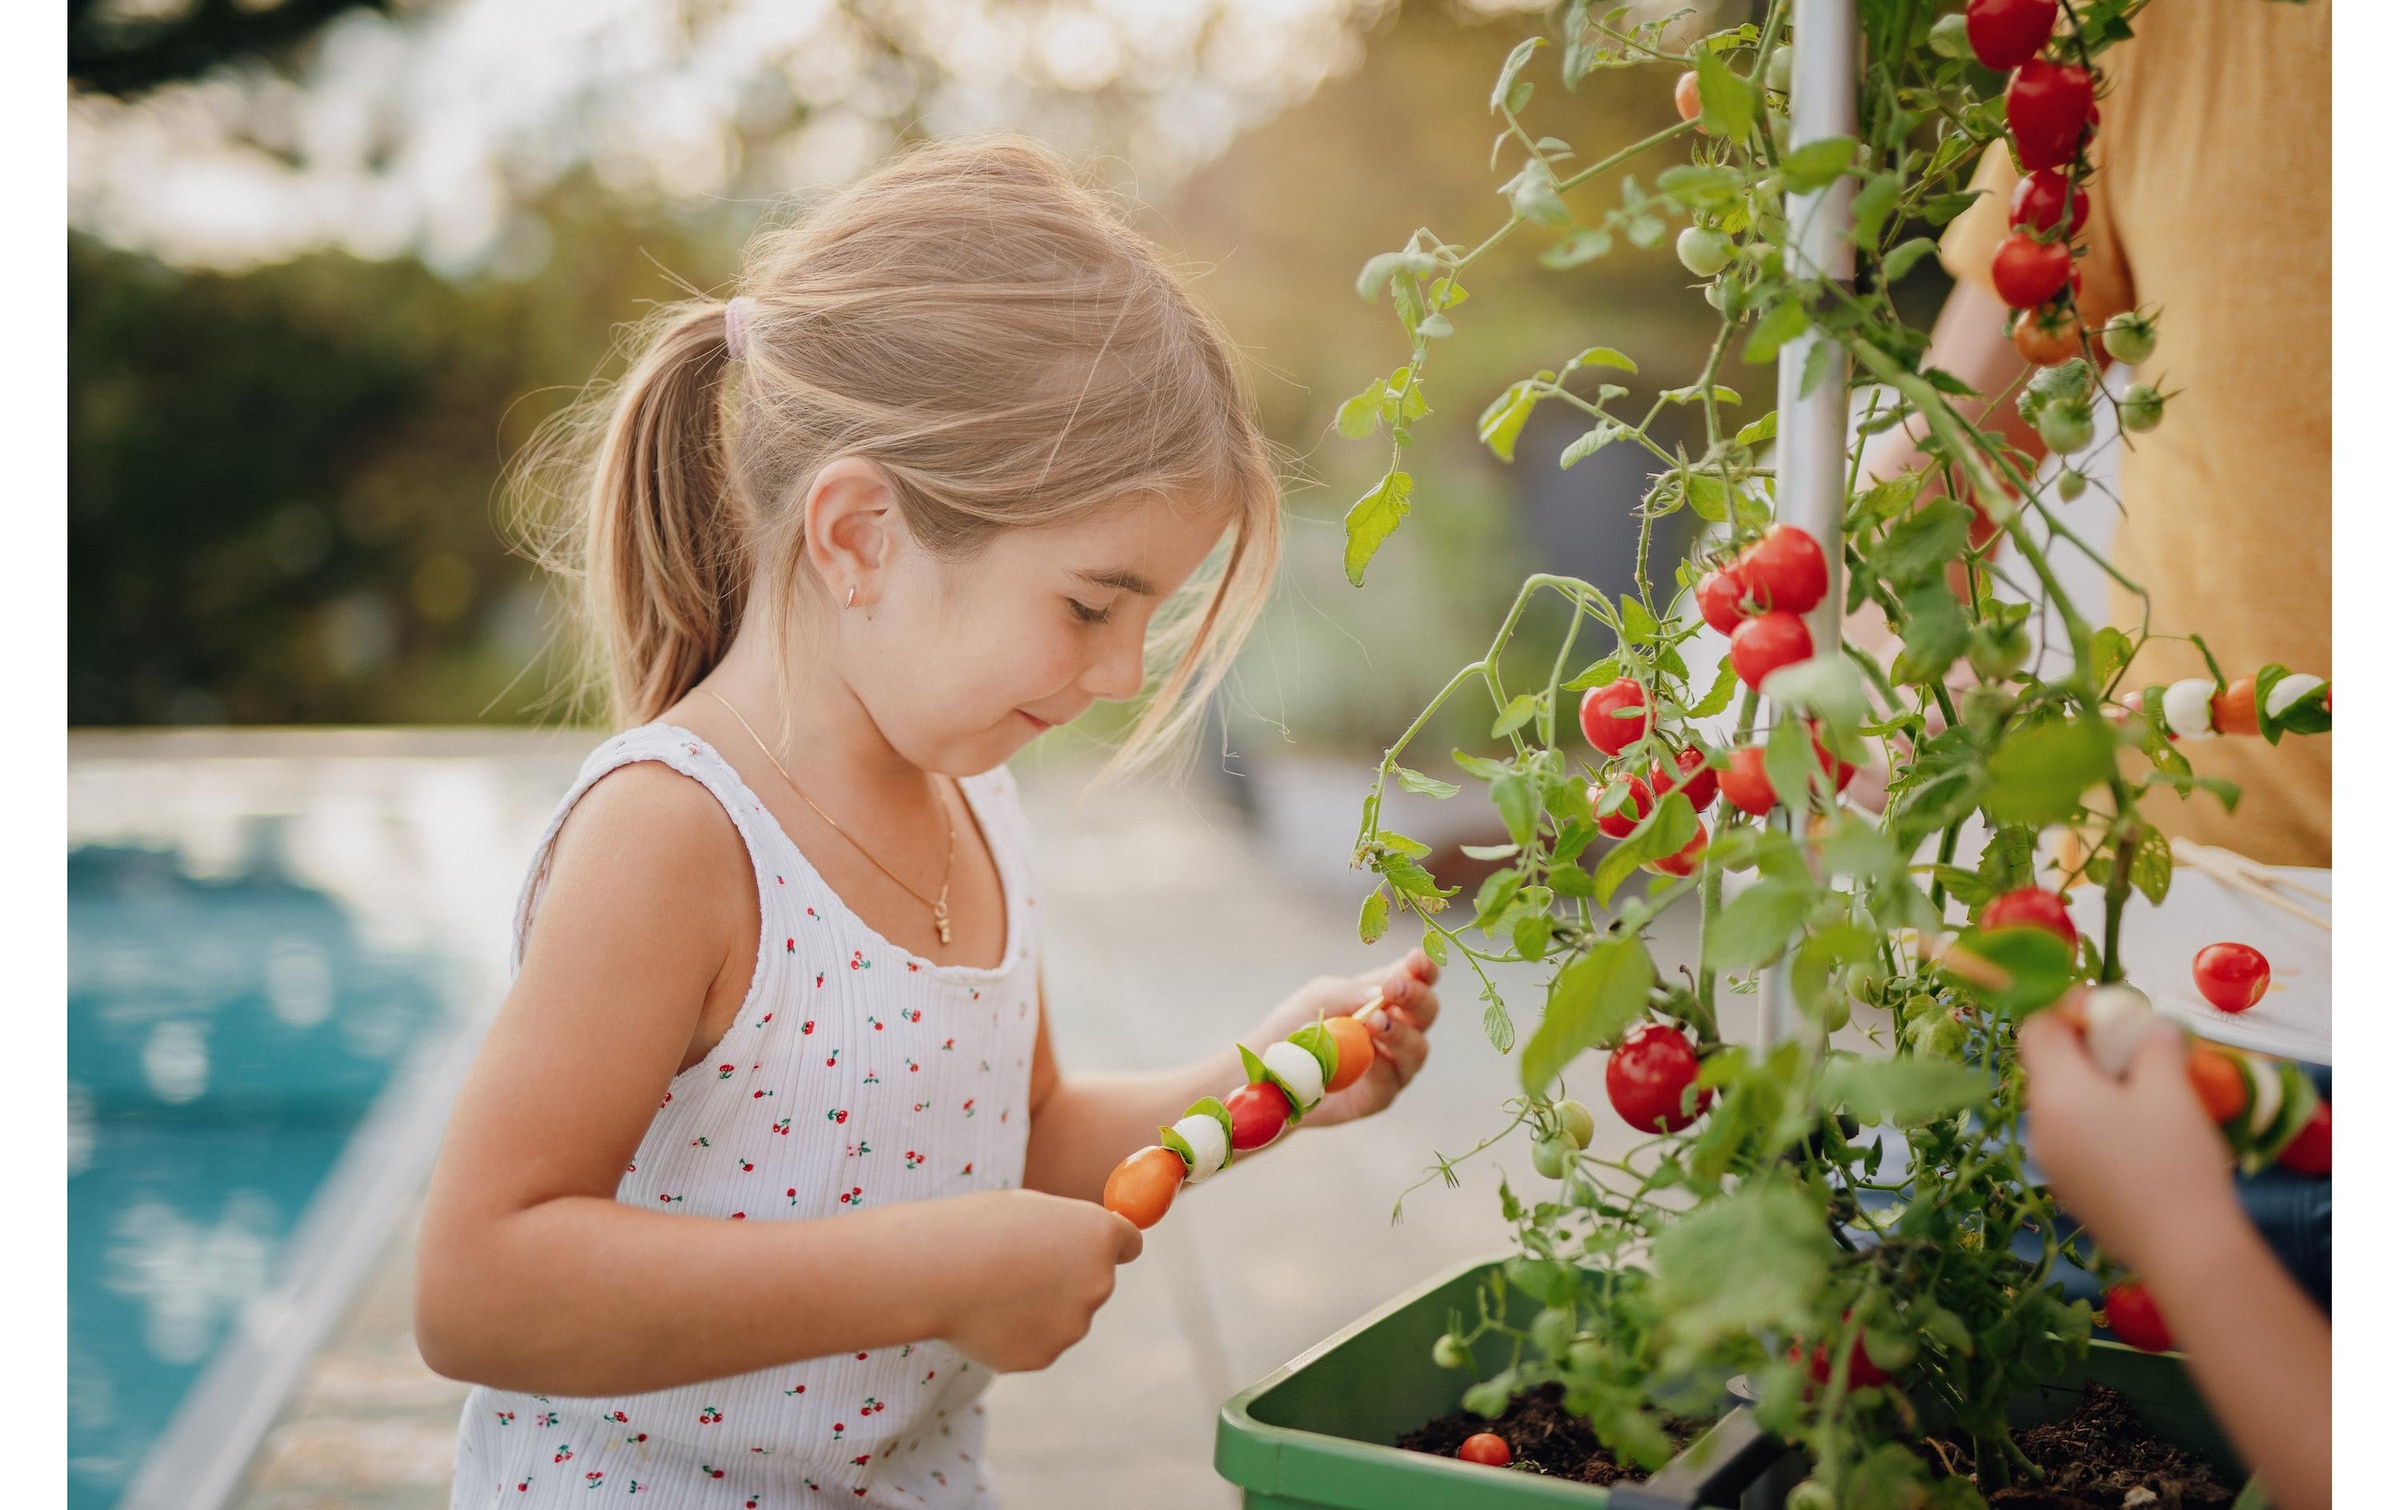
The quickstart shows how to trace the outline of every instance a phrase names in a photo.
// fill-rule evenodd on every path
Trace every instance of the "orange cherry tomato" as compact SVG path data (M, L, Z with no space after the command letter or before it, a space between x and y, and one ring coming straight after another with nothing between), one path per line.
M2062 304L2051 304L2019 311L2013 318L2010 329L2012 341L2020 355L2030 364L2038 366L2056 365L2080 354L2081 344L2075 318Z
M2255 677L2245 676L2235 680L2211 699L2211 726L2216 732L2226 735L2258 735L2259 727Z
M2187 1077L2210 1120L2222 1126L2240 1115L2246 1107L2250 1092L2249 1077L2239 1062L2227 1052L2206 1043L2197 1042L2192 1045L2187 1061Z
M1457 1449L1458 1460L1494 1467L1505 1467L1512 1461L1513 1453L1505 1439L1495 1433L1485 1432L1468 1437Z
M1352 1015L1326 1019L1324 1024L1337 1049L1337 1067L1324 1088L1330 1093L1345 1089L1362 1077L1371 1066L1375 1058L1372 1034L1364 1023Z
M1701 111L1698 77L1696 71L1687 71L1678 78L1674 91L1675 104L1681 118L1688 121L1696 119Z
M1181 1155L1156 1144L1129 1156L1111 1173L1104 1188L1103 1206L1145 1230L1165 1216L1187 1172Z

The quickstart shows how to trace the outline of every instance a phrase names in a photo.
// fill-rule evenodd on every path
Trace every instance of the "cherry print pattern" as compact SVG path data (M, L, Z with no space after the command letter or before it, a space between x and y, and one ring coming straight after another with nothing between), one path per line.
M1032 1047L1035 945L1022 819L1005 769L962 782L1000 872L1008 908L1006 958L992 970L944 965L914 957L873 933L832 894L737 776L706 743L652 726L617 736L594 753L558 816L608 771L637 760L659 760L706 786L732 817L762 882L758 977L719 1050L664 1088L654 1120L619 1181L620 1201L722 1220L814 1220L865 1207L865 1162L905 1140L906 1192L877 1191L878 1199L922 1199L1015 1185L1021 1179L1025 1138L1013 1112ZM992 1505L980 1468L982 1419L972 1406L989 1376L937 1341L607 1401L562 1402L536 1436L507 1429L543 1409L531 1396L478 1389L459 1434L460 1504L488 1504L471 1486L524 1487L509 1500L539 1510L605 1484L612 1493L643 1495L662 1482L677 1510L781 1509L827 1495L890 1510ZM538 903L552 824L519 905L518 945ZM876 1058L902 1067L889 1077L856 1057L865 1042L890 1049ZM833 1435L827 1401L857 1401Z

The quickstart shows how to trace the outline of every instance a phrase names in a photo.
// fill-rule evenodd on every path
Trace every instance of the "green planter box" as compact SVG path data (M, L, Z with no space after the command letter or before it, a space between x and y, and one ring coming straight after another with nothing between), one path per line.
M1429 1355L1453 1312L1474 1315L1476 1291L1501 1260L1476 1261L1400 1296L1230 1399L1219 1414L1214 1464L1221 1476L1240 1487L1248 1510L1503 1510L1540 1506L1651 1510L1700 1505L1736 1506L1781 1504L1782 1490L1800 1475L1792 1456L1758 1431L1746 1408L1737 1407L1648 1483L1609 1490L1469 1464L1389 1446L1401 1434L1456 1408L1469 1374L1436 1369ZM2159 1438L2209 1457L2234 1484L2242 1478L2236 1461L2174 1360L2098 1341L2078 1376L2036 1392L2019 1407L2023 1425L2063 1415L2080 1399L2087 1378L2122 1391ZM1488 1371L1502 1360L1477 1358Z

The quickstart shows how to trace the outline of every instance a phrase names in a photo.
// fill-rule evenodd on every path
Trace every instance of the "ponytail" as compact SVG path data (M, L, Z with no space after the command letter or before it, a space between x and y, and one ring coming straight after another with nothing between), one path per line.
M602 671L612 709L622 722L654 720L691 690L724 657L739 626L750 578L746 529L728 484L721 384L729 363L723 304L694 301L671 307L655 324L647 346L619 386L590 477L584 554L586 609L601 647Z

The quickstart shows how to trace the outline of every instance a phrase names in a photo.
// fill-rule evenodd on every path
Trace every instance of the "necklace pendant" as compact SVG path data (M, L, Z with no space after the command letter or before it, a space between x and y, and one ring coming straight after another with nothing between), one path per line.
M939 942L945 946L952 942L952 930L948 915L946 904L937 904L934 910L934 919Z

